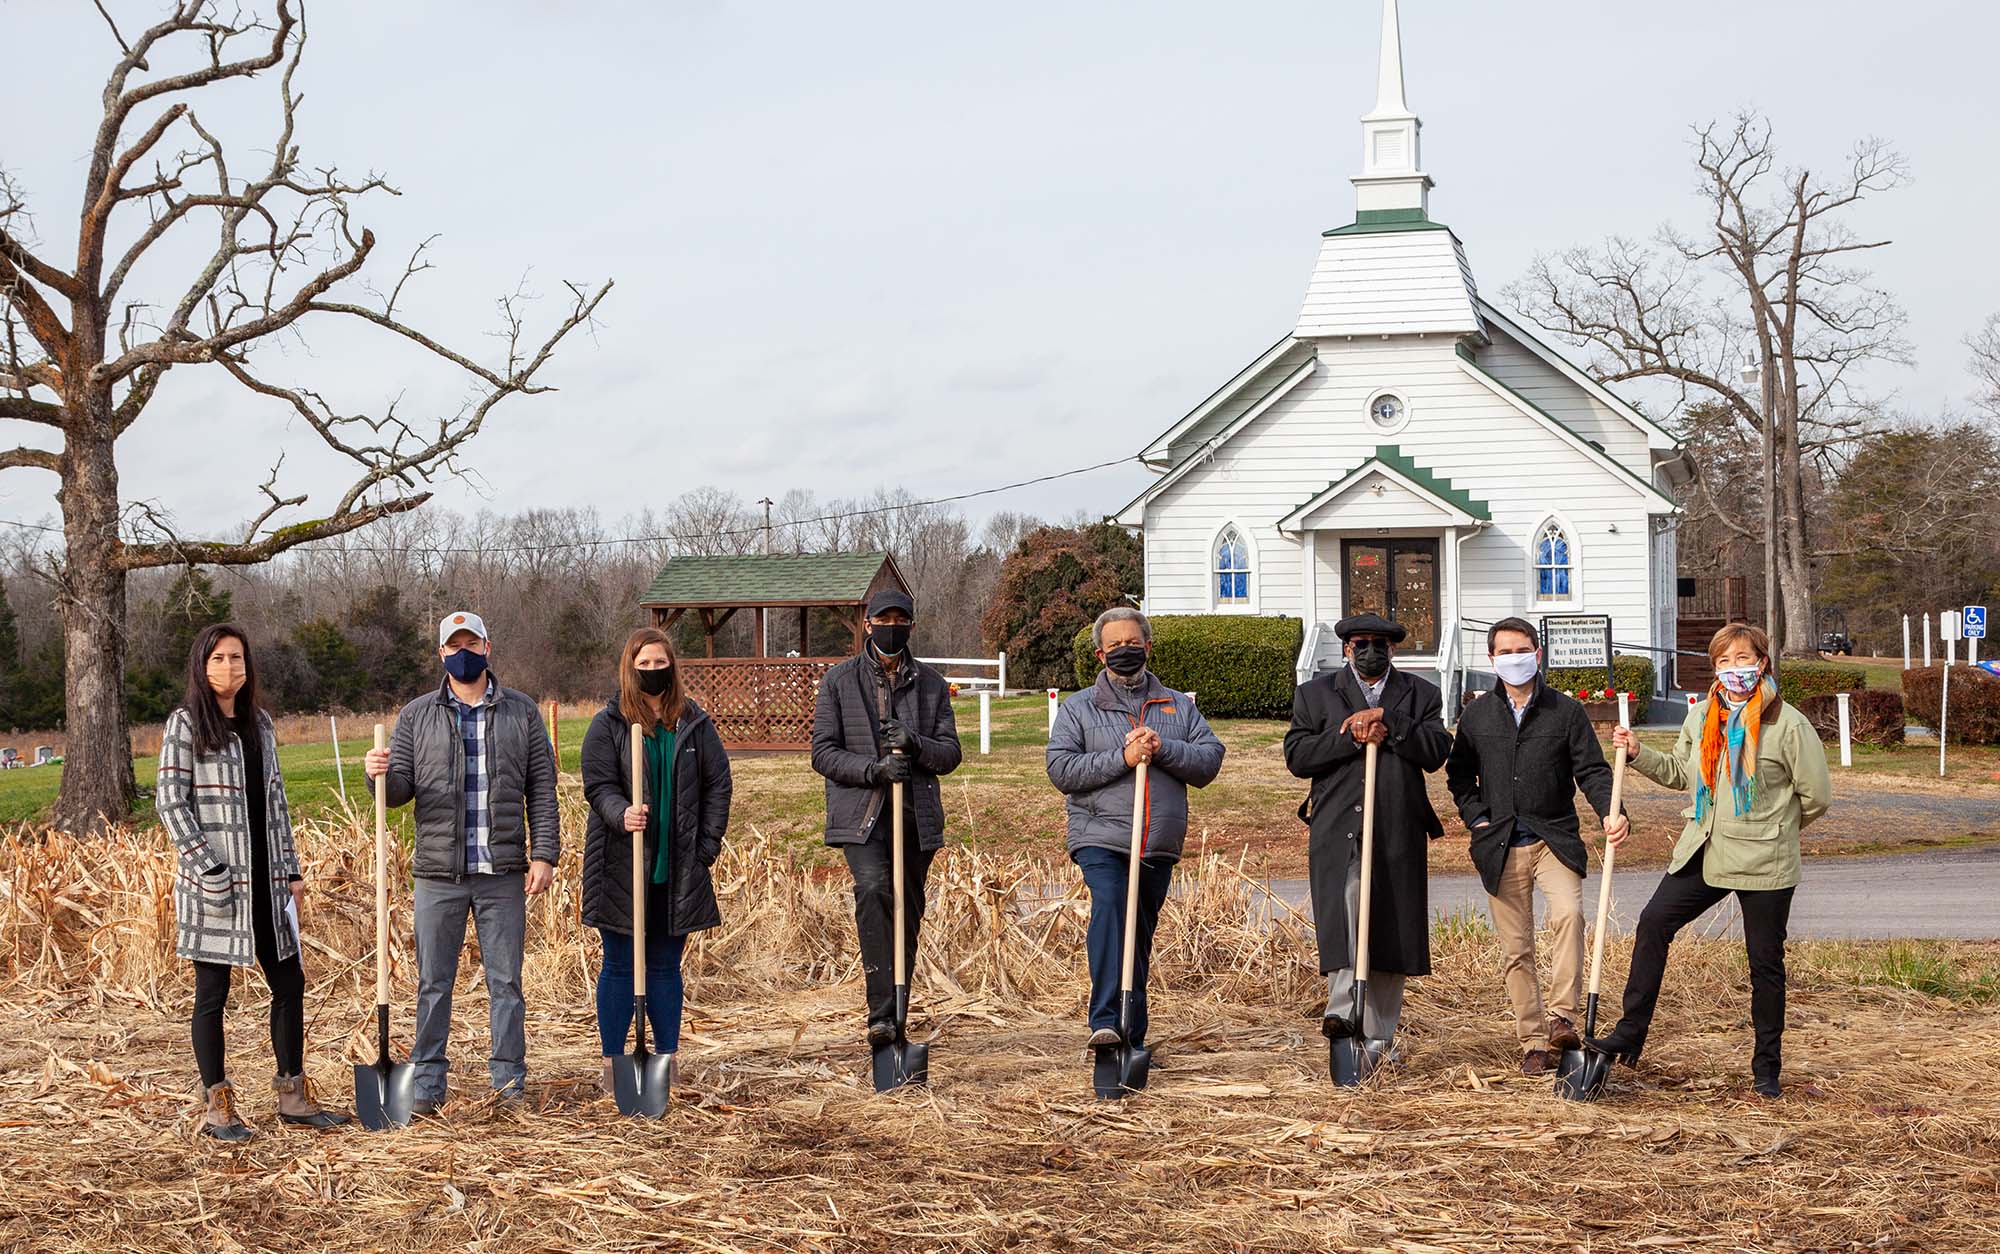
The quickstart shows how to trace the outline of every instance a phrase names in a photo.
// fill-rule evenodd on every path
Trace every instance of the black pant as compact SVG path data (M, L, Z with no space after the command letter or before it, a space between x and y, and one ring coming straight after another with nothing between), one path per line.
M870 1023L894 1019L893 869L887 815L867 842L842 846L854 882L855 914L864 969ZM910 967L914 968L928 873L936 851L920 850L915 824L905 819L905 951Z
M1741 910L1751 983L1755 1045L1752 1067L1754 1077L1776 1080L1780 1074L1786 998L1785 942L1793 888L1770 890L1729 890L1708 885L1702 875L1699 852L1681 870L1664 877L1638 920L1633 956L1623 998L1623 1018L1614 1033L1619 1041L1635 1049L1644 1044L1654 1014L1669 946L1680 929L1735 892Z
M254 884L253 917L255 953L271 991L270 1030L277 1071L282 1076L298 1076L303 1070L304 1033L302 964L297 954L279 962L266 875ZM232 964L195 962L196 987L192 1026L193 1047L204 1089L222 1081L226 1073L222 1022L232 976Z

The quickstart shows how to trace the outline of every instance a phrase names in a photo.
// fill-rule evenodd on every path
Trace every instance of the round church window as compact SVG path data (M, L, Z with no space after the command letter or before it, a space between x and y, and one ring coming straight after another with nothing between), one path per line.
M1397 431L1405 425L1408 416L1407 407L1400 396L1390 392L1380 392L1370 398L1367 411L1369 420L1376 429L1385 433Z

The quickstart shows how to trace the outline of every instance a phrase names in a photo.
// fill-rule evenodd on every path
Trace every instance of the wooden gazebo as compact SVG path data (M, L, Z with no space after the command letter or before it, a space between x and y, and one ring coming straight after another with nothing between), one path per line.
M715 720L725 744L736 748L791 749L808 747L817 685L828 669L861 649L867 599L885 585L909 592L908 584L889 553L693 556L670 559L642 596L641 603L657 626L670 631L689 613L696 615L705 636L704 656L680 659L688 691ZM716 635L740 610L755 614L753 655L742 657L716 657ZM766 654L772 613L796 612L798 655L774 658ZM841 621L840 639L819 642L840 651L815 656L810 621L815 610L829 612Z

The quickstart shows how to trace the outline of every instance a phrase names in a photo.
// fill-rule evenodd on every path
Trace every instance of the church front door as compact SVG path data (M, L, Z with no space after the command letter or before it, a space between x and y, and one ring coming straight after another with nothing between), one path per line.
M1378 540L1343 540L1343 616L1371 612L1383 615L1406 627L1409 634L1397 651L1417 655L1433 655L1438 647L1440 606L1439 583L1439 542L1434 538L1387 538Z

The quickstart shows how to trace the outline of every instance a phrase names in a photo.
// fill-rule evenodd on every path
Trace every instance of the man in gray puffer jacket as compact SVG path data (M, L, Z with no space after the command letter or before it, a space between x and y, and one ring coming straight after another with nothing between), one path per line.
M438 689L408 704L397 718L388 751L369 751L365 771L393 808L415 800L414 915L419 991L411 1059L416 1075L415 1112L433 1114L444 1101L452 998L468 913L477 927L489 999L491 1086L509 1100L523 1097L525 1081L525 1009L520 982L524 954L526 898L549 888L561 852L552 743L533 700L500 684L488 668L490 642L480 616L463 611L446 616L439 627L439 655L448 676Z
M1051 782L1066 795L1068 851L1083 873L1093 901L1087 944L1092 987L1089 1010L1090 1047L1118 1044L1118 1010L1137 763L1149 761L1135 951L1132 1046L1143 1046L1147 1027L1145 988L1153 933L1183 847L1188 821L1187 788L1207 786L1218 775L1226 750L1187 695L1165 687L1147 667L1151 646L1150 623L1136 610L1116 607L1101 614L1092 627L1097 656L1105 665L1095 684L1064 701L1051 732L1045 761Z

